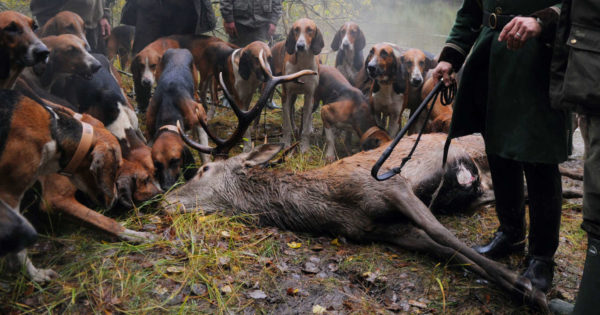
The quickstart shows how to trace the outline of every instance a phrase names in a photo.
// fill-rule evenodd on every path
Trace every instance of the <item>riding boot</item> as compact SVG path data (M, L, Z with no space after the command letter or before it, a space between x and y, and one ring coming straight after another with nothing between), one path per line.
M529 259L527 268L522 275L531 280L533 286L546 293L552 286L554 267L553 258L559 243L559 232L562 204L562 186L560 173L556 164L524 163L523 167L525 172L529 197L529 212L530 222L528 255Z
M575 308L573 314L592 314L597 313L600 308L600 299L598 294L600 291L600 239L588 234L588 248L581 282L576 300Z
M524 199L523 169L520 163L515 161L503 158L496 155L488 155L488 159L493 183L496 202L496 211L500 226L492 239L488 244L474 247L476 251L491 258L497 259L518 252L523 252L525 243L525 222Z

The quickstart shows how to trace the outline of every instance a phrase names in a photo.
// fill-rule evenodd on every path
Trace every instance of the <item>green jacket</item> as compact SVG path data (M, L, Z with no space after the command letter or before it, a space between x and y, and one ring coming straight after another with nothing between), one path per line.
M282 9L281 0L220 0L220 9L223 19L227 22L235 22L244 26L257 28L269 24L277 25L278 22L282 14Z
M571 109L583 114L600 115L600 8L598 0L564 0L555 43L551 71L551 87L550 91L553 107L560 109Z
M557 0L465 0L441 54L439 60L451 62L456 72L465 60L462 77L456 95L449 139L473 133L481 133L485 140L487 153L523 162L538 163L558 163L566 160L568 153L567 136L568 138L566 112L552 109L549 98L549 69L552 52L549 42L553 40L559 10ZM518 51L507 50L505 42L497 42L500 30L482 26L483 10L508 15L534 16L540 18L543 28L541 36L530 40Z

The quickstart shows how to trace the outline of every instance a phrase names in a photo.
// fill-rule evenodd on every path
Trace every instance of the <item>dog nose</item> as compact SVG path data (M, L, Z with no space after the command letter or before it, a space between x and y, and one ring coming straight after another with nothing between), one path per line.
M152 83L150 79L146 78L143 78L141 82L142 84L143 85L147 87L151 86Z
M411 84L414 86L420 86L422 84L423 80L422 78L412 78L411 80Z
M306 44L304 43L297 43L296 47L298 51L304 51L306 48Z
M351 45L347 42L343 42L342 46L344 49L348 49L350 46Z
M43 44L40 43L40 44L33 48L33 52L34 60L35 63L43 62L47 62L46 61L49 55L49 51L47 47Z
M376 70L376 66L371 64L370 63L367 67L367 71L371 74L374 74Z
M92 72L92 73L96 73L101 68L101 64L97 61L93 63L92 63L90 68Z

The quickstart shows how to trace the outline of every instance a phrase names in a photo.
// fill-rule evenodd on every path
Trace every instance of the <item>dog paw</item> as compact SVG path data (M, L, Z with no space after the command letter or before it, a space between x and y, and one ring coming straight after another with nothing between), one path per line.
M57 278L58 278L58 274L54 271L51 269L37 269L33 270L28 271L30 279L35 282L40 283L46 283Z
M144 243L153 241L157 239L158 237L154 234L146 232L133 231L133 230L126 229L126 230L119 234L118 237L123 240L130 242L137 243Z

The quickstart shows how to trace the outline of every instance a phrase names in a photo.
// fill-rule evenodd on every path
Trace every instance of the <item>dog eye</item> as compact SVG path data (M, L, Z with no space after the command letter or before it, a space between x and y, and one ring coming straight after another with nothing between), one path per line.
M68 50L70 53L75 53L77 50L77 48L73 46L70 46Z
M35 22L33 22L31 26L31 29L34 31L38 29L39 27L37 23Z
M7 32L14 33L20 33L21 31L17 24L13 22L6 27L3 30Z
M179 164L180 160L181 159L171 159L169 162L170 166L177 166Z
M381 51L381 54L380 52L381 57L387 57L388 55L389 54L385 51Z
M424 64L424 61L420 61L419 64L420 66L424 66L425 62Z

